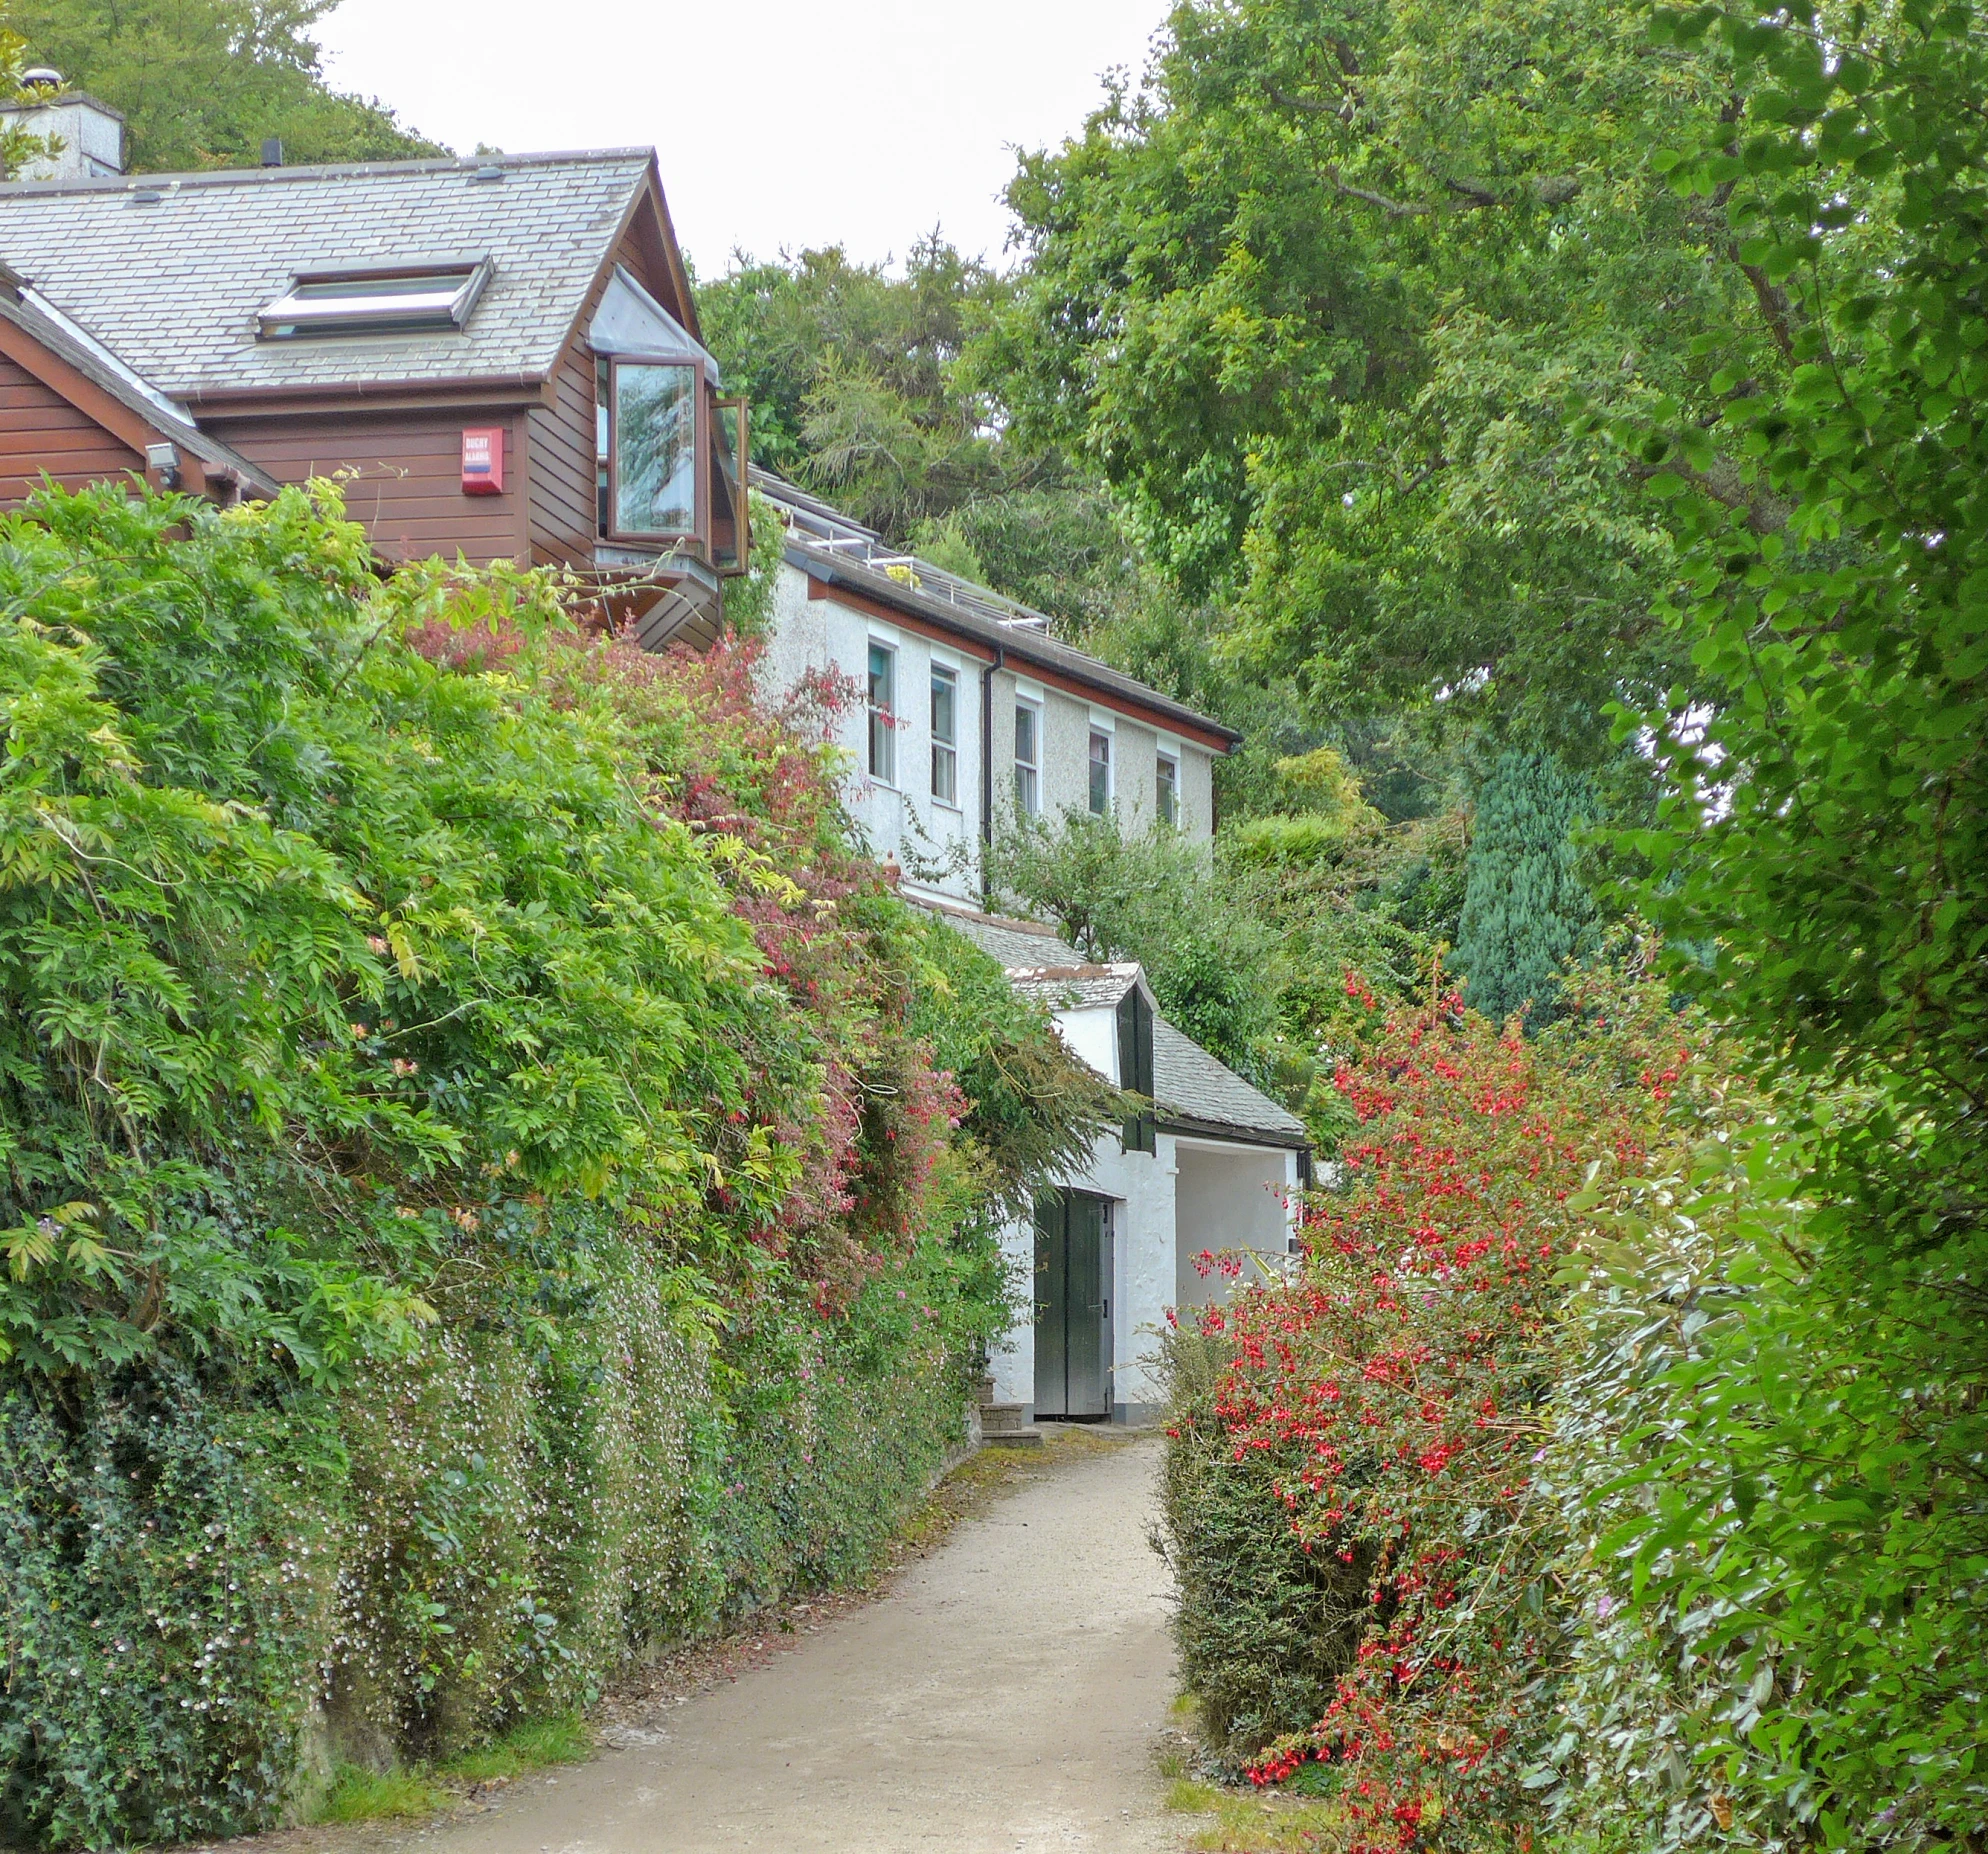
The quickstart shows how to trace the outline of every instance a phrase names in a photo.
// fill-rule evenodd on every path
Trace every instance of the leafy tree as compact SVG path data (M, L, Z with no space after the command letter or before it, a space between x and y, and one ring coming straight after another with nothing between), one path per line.
M1143 569L1105 489L1054 451L1021 446L1004 430L1000 379L981 375L967 359L975 337L1010 293L1011 285L934 235L913 243L903 275L852 262L840 246L764 263L744 262L698 289L702 326L730 381L752 397L754 457L943 567L1053 615L1067 636L1109 650L1114 625L1162 590Z
M325 84L311 28L337 5L337 0L19 0L8 8L9 24L26 39L33 61L59 68L70 85L90 91L126 114L131 168L164 171L257 164L264 138L282 138L286 161L305 163L375 160L446 154L448 150L402 127L385 105L334 91Z
M1988 1082L1988 312L1988 17L1977 4L1819 7L1710 5L1658 14L1658 40L1672 56L1709 41L1732 61L1736 96L1726 124L1679 123L1661 164L1680 198L1718 213L1760 282L1758 327L1787 352L1786 376L1755 377L1756 336L1712 322L1700 343L1726 401L1709 427L1680 404L1659 429L1615 428L1691 538L1673 617L1717 706L1674 700L1618 719L1655 744L1673 793L1659 827L1632 840L1655 864L1641 902L1674 936L1717 948L1679 978L1729 1020L1788 1092L1775 1129L1738 1179L1714 1178L1733 1203L1673 1271L1674 1362L1637 1475L1615 1488L1605 1552L1628 1554L1646 1623L1694 1632L1693 1655L1726 1659L1748 1695L1692 1715L1687 1745L1705 1769L1733 1777L1750 1814L1771 1802L1807 1833L1838 1844L1951 1845L1979 1836L1988 1808L1981 1758L1981 1694L1988 1685L1988 1319L1988 1152L1979 1131Z
M1059 820L1018 820L998 837L988 856L988 884L1012 904L1053 920L1078 951L1093 960L1136 960L1145 967L1161 1010L1177 1027L1238 1071L1261 1079L1267 1072L1277 997L1270 932L1232 887L1218 884L1205 851L1164 827L1128 840L1115 819L1072 809Z
M1638 492L1639 464L1565 423L1572 392L1622 410L1672 400L1715 411L1714 369L1689 344L1704 326L1734 326L1753 291L1717 215L1665 188L1641 161L1647 133L1717 120L1726 91L1718 59L1650 49L1635 0L1580 7L1563 0L1417 0L1383 7L1354 0L1177 4L1150 83L1120 91L1061 149L1028 156L1010 190L1029 258L981 365L999 376L1018 436L1089 459L1124 498L1136 536L1191 598L1232 591L1241 615L1227 646L1257 677L1292 676L1313 706L1337 714L1423 704L1452 730L1496 709L1575 762L1596 757L1595 708L1622 690L1661 690L1691 675L1687 657L1654 610L1673 552L1666 518ZM1753 378L1776 373L1776 345L1754 321L1742 346Z
M1531 1024L1551 1019L1561 971L1585 950L1595 921L1595 905L1580 875L1574 833L1592 812L1592 795L1584 782L1569 775L1551 755L1515 752L1502 755L1480 796L1465 871L1465 890L1458 928L1456 964L1467 978L1469 1004L1497 1023L1530 1006Z
M753 448L757 461L788 474L901 542L919 522L943 515L1003 480L986 400L961 381L955 367L971 326L1003 288L997 278L935 235L913 244L903 277L892 278L883 266L852 263L840 246L770 263L746 263L698 290L701 324L731 383L753 400Z

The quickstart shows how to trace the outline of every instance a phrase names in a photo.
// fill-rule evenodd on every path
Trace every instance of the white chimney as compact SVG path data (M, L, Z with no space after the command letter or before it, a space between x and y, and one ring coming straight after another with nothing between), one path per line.
M119 176L125 169L125 126L123 114L85 93L64 91L59 73L38 69L24 74L23 88L44 94L46 101L20 101L0 106L0 127L25 130L36 137L59 143L55 153L29 157L8 180L66 182Z

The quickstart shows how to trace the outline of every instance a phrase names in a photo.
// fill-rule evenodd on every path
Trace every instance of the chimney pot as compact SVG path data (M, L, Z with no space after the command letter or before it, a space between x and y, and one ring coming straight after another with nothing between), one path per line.
M280 138L272 137L263 140L261 151L261 165L266 168L279 167L284 165L283 145Z

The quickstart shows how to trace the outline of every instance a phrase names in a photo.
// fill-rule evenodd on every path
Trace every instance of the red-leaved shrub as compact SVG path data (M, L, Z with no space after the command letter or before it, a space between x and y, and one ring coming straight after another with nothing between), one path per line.
M1535 1484L1555 1381L1563 1262L1580 1229L1567 1204L1597 1168L1640 1168L1661 1131L1666 1097L1705 1065L1706 1033L1673 1013L1659 987L1632 979L1576 987L1565 1020L1530 1040L1463 1011L1454 997L1384 1021L1336 1079L1358 1122L1342 1153L1343 1177L1307 1203L1301 1268L1292 1282L1247 1288L1200 1318L1200 1343L1214 1354L1213 1394L1177 1413L1175 1449L1202 1445L1248 1474L1263 1528L1288 1528L1321 1595L1307 1651L1333 1676L1322 1715L1259 1746L1248 1768L1258 1783L1282 1782L1310 1761L1338 1767L1357 1851L1528 1832L1522 1770L1533 1708L1563 1649L1548 1565L1560 1544L1556 1508Z

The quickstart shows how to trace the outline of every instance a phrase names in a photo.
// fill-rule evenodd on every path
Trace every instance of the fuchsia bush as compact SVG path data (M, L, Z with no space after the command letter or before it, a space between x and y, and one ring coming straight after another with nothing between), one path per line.
M1455 996L1392 1017L1351 977L1347 992L1370 1011L1375 1033L1336 1076L1358 1124L1342 1150L1343 1182L1313 1195L1304 1212L1302 1274L1292 1283L1249 1288L1201 1315L1200 1332L1220 1360L1209 1407L1232 1463L1261 1455L1271 1467L1263 1524L1284 1526L1319 1569L1340 1672L1322 1715L1260 1747L1248 1768L1257 1783L1283 1782L1310 1761L1337 1768L1359 1849L1387 1849L1501 1831L1527 1838L1528 1793L1519 1781L1533 1705L1563 1653L1549 1566L1561 1543L1556 1506L1536 1484L1555 1377L1563 1262L1580 1232L1567 1202L1595 1172L1640 1168L1661 1132L1666 1100L1706 1059L1703 1033L1681 1021L1647 983L1594 984L1572 996L1567 1019L1533 1040L1462 1011Z

